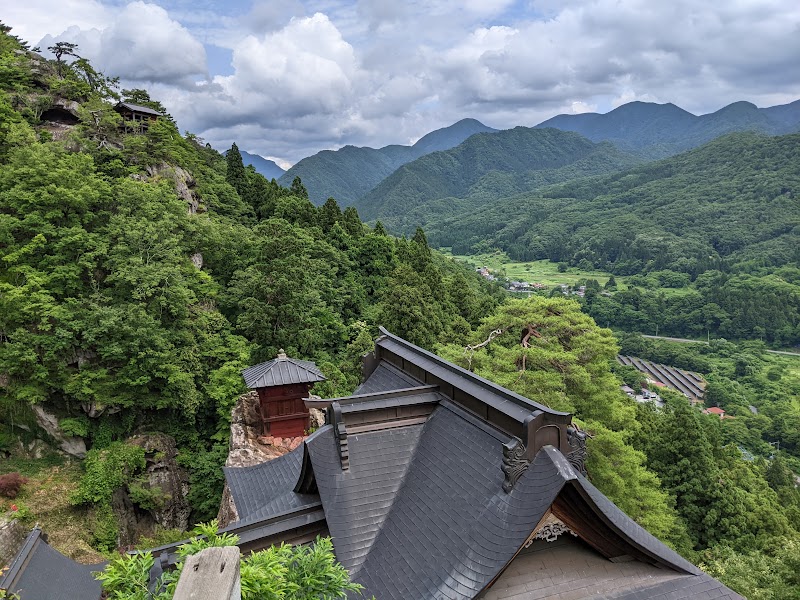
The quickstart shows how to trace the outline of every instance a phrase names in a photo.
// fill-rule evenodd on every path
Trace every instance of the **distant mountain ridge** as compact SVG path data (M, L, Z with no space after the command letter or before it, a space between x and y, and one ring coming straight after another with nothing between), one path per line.
M289 186L296 175L300 177L309 193L309 198L316 204L321 205L329 197L334 197L341 206L351 205L401 166L425 154L454 147L476 133L491 133L497 131L474 119L464 119L450 126L428 133L411 146L391 145L378 149L348 145L336 151L325 150L301 160L280 177L279 184Z
M409 233L415 228L462 211L469 211L501 198L540 187L584 177L611 173L638 164L642 160L623 152L607 142L595 143L578 134L552 128L544 129L519 127L490 134L476 134L454 148L425 155L399 168L354 205L365 220L378 219L396 233Z
M251 154L241 150L240 151L244 165L252 165L258 173L259 173L269 180L272 179L279 179L286 171L279 166L274 161L264 158L259 155Z
M572 115L561 114L538 124L537 128L551 127L580 134L595 142L609 141L626 151L636 152L644 157L652 159L663 158L699 146L725 134L741 131L752 131L774 135L781 135L800 131L800 100L788 104L761 109L749 102L735 102L713 113L697 116L671 103L663 104L636 102L627 103L605 114L591 113Z

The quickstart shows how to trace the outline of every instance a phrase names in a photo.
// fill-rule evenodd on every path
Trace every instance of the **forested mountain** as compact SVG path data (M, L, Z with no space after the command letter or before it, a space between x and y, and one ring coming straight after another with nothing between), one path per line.
M713 113L696 116L672 104L657 104L637 101L625 104L605 114L589 113L574 115L559 115L534 126L576 132L594 142L609 141L625 154L633 154L641 160L659 159L691 149L731 132L753 131L776 135L800 131L800 100L789 104L760 109L748 102L736 102ZM473 119L465 119L448 127L429 133L412 146L391 145L378 149L350 146L334 151L326 150L301 160L282 176L278 183L288 186L297 175L305 184L312 202L320 206L328 197L334 197L343 206L357 203L361 211L390 193L385 187L373 190L400 167L430 153L454 148L475 133L496 131ZM529 182L523 177L501 177L499 182L489 181L483 195L488 199L493 193L496 198L534 189L540 181ZM425 211L405 220L411 229L424 223ZM609 156L604 161L620 162L629 167L633 159ZM588 169L589 175L613 170L611 164L606 171L596 165ZM563 174L550 178L547 183L562 181L570 177ZM368 219L374 218L377 212L364 213ZM402 185L402 178L389 185ZM390 202L408 200L400 196ZM463 198L464 194L451 194L457 198ZM363 198L368 195L376 201Z
M266 159L259 155L251 154L245 151L240 151L244 165L252 165L258 173L262 175L268 180L280 178L286 171L279 166L274 161Z
M743 131L753 131L775 135L800 132L800 99L790 104L760 109L751 103L740 101L727 106L713 113L696 116L672 104L657 104L637 101L625 104L605 114L589 113L574 115L558 115L536 126L540 128L552 127L563 130L577 132L595 142L610 141L623 150L632 151L651 159L662 158L696 147L728 133Z
M548 259L576 264L582 261L620 275L667 269L696 275L712 268L776 267L798 260L800 229L800 134L775 137L743 133L730 135L683 154L612 175L555 186L533 193L502 199L473 212L428 225L428 237L437 245L451 247L459 255L490 246L505 249L516 260Z
M377 149L366 147L347 146L335 151L326 150L301 160L286 172L278 181L283 185L289 186L294 178L299 176L308 190L309 198L319 206L329 197L334 197L343 207L352 204L401 166L425 154L454 147L475 133L496 131L473 119L463 119L453 125L428 133L411 146L392 145Z
M614 172L638 163L638 158L618 150L609 143L596 144L579 135L554 129L517 128L496 133L474 135L453 149L429 154L401 167L355 204L362 216L367 220L378 219L393 231L405 233L452 215L462 215L502 197L577 178Z

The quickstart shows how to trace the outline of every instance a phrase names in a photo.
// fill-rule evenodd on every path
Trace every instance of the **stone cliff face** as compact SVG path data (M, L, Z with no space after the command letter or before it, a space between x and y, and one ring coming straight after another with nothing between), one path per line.
M0 516L0 572L3 566L10 564L19 551L27 536L28 530L20 524L18 520Z
M254 390L241 396L232 410L230 447L225 467L244 467L256 465L278 457L298 447L306 437L282 438L260 435L259 396ZM226 483L224 490L218 517L220 527L224 527L239 518ZM312 430L324 425L324 413L316 409L310 409Z
M199 196L196 192L197 183L193 175L188 171L179 166L164 163L154 166L147 166L148 180L155 180L161 178L166 178L170 179L174 182L176 195L186 202L189 214L195 214L198 212L204 212L205 208L201 204Z
M140 487L139 496L144 492L151 500L145 508L134 504L134 500L141 501L133 491L130 486L116 490L112 499L112 505L119 524L121 546L130 545L142 535L152 536L157 525L166 529L178 528L184 530L188 529L191 509L186 499L189 487L189 479L187 471L176 462L177 450L175 441L172 437L162 433L136 435L128 439L128 443L140 446L145 450L146 467L145 474L134 484Z
M35 404L31 407L35 415L37 423L58 445L61 450L65 453L78 458L85 458L87 451L86 445L83 438L67 436L61 429L58 422L58 418L53 414L46 411L44 407L39 404Z

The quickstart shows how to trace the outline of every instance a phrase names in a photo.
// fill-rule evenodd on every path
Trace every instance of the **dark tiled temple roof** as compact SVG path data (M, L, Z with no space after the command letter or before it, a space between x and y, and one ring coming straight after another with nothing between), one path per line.
M350 469L343 474L332 427L327 425L307 441L315 478L323 505L329 530L334 540L337 558L354 575L369 552L386 519L401 486L422 430L422 424L348 436L352 447L349 455Z
M356 388L354 395L395 390L420 386L421 382L390 364L385 362L381 362L367 380Z
M119 102L116 107L124 108L131 111L136 112L158 116L163 116L163 114L149 107L144 106L131 103L127 102Z
M611 600L708 600L712 599L727 600L746 600L742 597L705 573L693 576L676 577L655 585L636 589L607 596Z
M88 600L99 599L101 595L101 584L93 577L92 572L104 569L104 564L87 566L77 563L63 555L48 544L40 528L36 527L31 532L8 570L0 580L0 588L17 594L21 600Z
M248 467L223 467L225 476L239 516L240 524L245 524L313 504L319 501L317 494L298 494L293 491L299 477L303 453L303 446L273 460Z
M290 358L281 352L278 357L269 361L250 367L242 372L246 386L251 389L284 385L304 383L313 383L326 380L325 378L313 362Z
M327 424L306 440L303 448L279 459L248 469L225 469L242 521L231 525L250 532L248 522L257 521L272 531L291 527L292 506L298 506L297 517L317 518L322 510L338 558L366 592L382 600L501 598L618 598L622 600L656 597L683 599L708 593L710 597L734 598L738 596L679 556L630 519L588 481L572 463L569 416L538 405L457 367L384 331L377 342L368 377L354 396L329 401ZM524 572L525 584L520 588L491 587L514 573L515 558L542 522L554 517L581 535L584 552L589 552L606 575L592 580L591 569L562 574L557 586L541 572ZM515 466L520 477L509 478ZM530 446L519 445L523 435Z
M445 360L434 354L416 346L380 327L381 335L376 342L376 348L385 349L417 369L426 376L431 376L481 400L485 405L523 422L533 411L537 410L551 414L568 416L568 413L559 412L524 397ZM423 383L428 383L427 379L422 378Z

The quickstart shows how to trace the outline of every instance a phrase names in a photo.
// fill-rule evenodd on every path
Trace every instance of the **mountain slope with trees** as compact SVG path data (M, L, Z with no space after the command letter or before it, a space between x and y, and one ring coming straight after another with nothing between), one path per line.
M473 119L464 119L452 125L429 133L411 146L392 145L377 149L365 147L346 146L336 151L326 150L301 160L291 168L279 179L279 183L288 186L295 177L300 177L306 186L313 204L321 205L328 197L333 197L343 206L351 205L402 165L428 153L453 148L475 133L489 133L497 131Z
M266 159L261 156L249 153L244 151L240 151L243 161L245 165L251 165L255 168L256 172L262 175L268 180L275 179L279 179L286 171L276 164L274 161Z
M651 159L663 158L704 144L720 136L733 132L750 131L776 135L800 132L800 99L790 104L759 109L752 103L740 101L729 105L713 113L696 116L670 103L666 104L647 103L638 101L625 104L605 114L587 113L576 115L558 115L535 126L541 128L553 127L562 130L576 132L596 142L608 140L624 150L634 152Z
M30 405L46 409L69 435L83 440L97 461L108 462L125 448L124 440L135 430L166 433L176 438L180 462L190 470L189 500L195 521L211 518L219 507L231 409L243 386L240 369L275 356L280 348L292 355L315 361L328 379L316 391L329 397L350 393L360 379L360 357L371 346L379 324L390 324L398 333L427 346L469 330L499 302L502 294L465 268L431 251L422 232L412 240L391 238L382 228L366 228L353 207L342 210L334 200L314 207L298 178L286 189L245 165L235 144L225 158L190 134L183 136L166 113L143 126L126 125L113 107L118 97L159 108L145 90L116 90L114 82L98 74L87 80L77 47L60 61L47 61L4 30L0 31L0 287L0 452L14 450L21 438L30 443L39 431ZM121 543L109 500L114 485L88 472L75 501L92 515L82 530L96 548L112 549ZM47 110L68 103L76 111L69 123L48 120ZM116 472L114 482L135 485ZM425 319L406 320L407 314L423 314ZM403 293L411 285L415 295Z
M84 439L90 449L68 518L96 549L111 550L119 545L118 527L110 506L112 493L127 490L139 509L158 500L134 479L145 454L124 442L133 431L168 433L177 440L178 460L189 469L189 501L196 521L217 513L232 405L242 389L241 369L279 351L315 361L328 378L314 390L327 398L351 392L360 376L360 357L372 347L377 324L534 399L572 412L590 435L587 464L593 481L628 513L687 556L752 598L792 598L798 588L800 497L784 460L743 462L735 445L741 435L754 451L777 438L798 449L796 390L780 381L783 372L768 371L769 389L754 375L759 363L747 349L730 349L730 378L710 381L712 397L737 415L731 424L692 412L672 398L664 412L647 412L621 393L611 366L618 349L610 332L597 326L577 303L558 297L506 303L501 291L431 249L421 228L409 239L390 237L383 226L365 227L353 206L343 209L332 198L315 207L299 177L284 188L245 165L235 144L224 158L190 134L182 137L172 120L145 90L116 90L115 81L91 70L74 45L55 62L43 59L2 28L0 38L0 448L11 460L0 461L0 474L29 457L13 455L37 434L30 405L46 407L70 435ZM487 224L503 232L505 219L516 219L533 236L566 236L568 261L603 261L615 268L635 268L659 280L697 276L694 284L712 290L718 307L733 313L732 297L751 298L746 315L775 305L772 288L741 286L729 276L733 268L761 269L784 284L800 282L795 269L775 266L796 253L797 136L770 138L749 135L729 137L691 153L621 174L549 188L543 193L482 210L507 210L507 215L484 214ZM594 254L579 253L583 237L610 230L596 212L607 203L636 218L618 222L620 255L611 255L616 243L593 241ZM154 108L164 115L143 128L125 126L113 107L118 96ZM683 215L674 232L656 219L644 238L633 243L642 221L672 206ZM64 101L78 104L71 125L41 119ZM723 220L711 243L691 217ZM693 251L709 242L722 280ZM46 488L19 492L17 513L31 496L59 496ZM767 418L750 413L748 405L761 388L770 396L757 404ZM759 205L766 220L757 220L755 209L739 210L738 203ZM572 136L591 158L593 144ZM733 377L753 377L743 392ZM727 214L729 208L749 217L740 223ZM647 306L631 294L631 312ZM482 344L498 328L504 332L490 343Z
M549 259L556 262L581 263L624 275L666 269L696 275L712 268L776 267L798 260L798 195L800 188L800 134L773 137L751 134L731 134L687 153L608 176L574 182L500 200L477 211L428 225L428 235L436 246L452 246L455 254L467 254L484 247L498 247L508 252L515 260Z
M638 163L636 158L621 152L609 144L595 144L580 135L555 129L538 129L519 127L489 135L477 134L453 149L429 154L401 167L355 204L363 218L379 220L392 230L405 233L412 231L418 224L425 225L445 216L464 213L492 202L497 198L577 178L617 171Z

